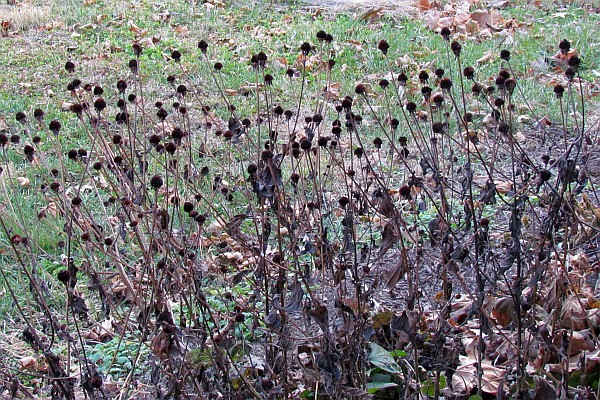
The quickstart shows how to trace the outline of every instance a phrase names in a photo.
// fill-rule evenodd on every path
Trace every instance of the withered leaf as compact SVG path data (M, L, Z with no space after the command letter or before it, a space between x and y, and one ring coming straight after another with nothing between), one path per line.
M405 275L408 271L408 262L407 257L405 252L402 252L401 256L395 266L390 272L388 279L387 285L389 290L392 290L397 284Z

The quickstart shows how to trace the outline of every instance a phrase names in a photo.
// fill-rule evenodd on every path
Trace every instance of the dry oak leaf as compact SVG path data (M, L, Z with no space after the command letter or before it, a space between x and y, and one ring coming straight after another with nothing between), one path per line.
M457 369L452 378L452 387L455 394L466 394L470 393L477 383L477 370L476 361L467 357L460 356L461 364ZM488 361L483 361L481 367L483 374L481 391L485 393L495 395L500 387L504 383L505 370L494 366Z

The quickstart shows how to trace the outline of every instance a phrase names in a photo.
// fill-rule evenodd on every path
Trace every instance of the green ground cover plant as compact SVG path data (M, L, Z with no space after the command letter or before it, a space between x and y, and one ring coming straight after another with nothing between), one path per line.
M131 2L114 7L99 0L54 4L17 3L2 6L0 49L0 241L1 311L6 322L1 332L0 387L4 396L16 398L436 399L523 398L598 399L600 296L598 291L600 211L597 186L600 169L597 103L600 51L595 35L600 18L594 5L545 2L419 2L411 15L373 7L337 12L291 2Z

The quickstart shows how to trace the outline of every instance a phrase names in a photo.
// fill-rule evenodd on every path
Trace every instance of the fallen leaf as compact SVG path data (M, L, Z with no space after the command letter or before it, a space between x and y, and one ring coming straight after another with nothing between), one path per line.
M367 11L361 15L360 20L365 21L371 23L373 23L377 21L382 18L384 9L385 8L382 7L378 8L374 8Z
M179 34L185 36L189 34L190 32L190 31L189 27L185 25L180 25L182 26L177 26L173 28L174 31Z
M489 63L493 62L496 58L496 53L491 51L488 51L481 57L476 61L476 65L488 64Z

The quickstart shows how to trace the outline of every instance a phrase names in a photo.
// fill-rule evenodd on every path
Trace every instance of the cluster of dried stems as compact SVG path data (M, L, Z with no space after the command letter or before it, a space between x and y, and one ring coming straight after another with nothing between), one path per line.
M241 116L226 88L228 78L221 63L212 64L209 44L198 42L203 70L219 96L207 96L197 78L187 73L179 50L171 54L181 73L169 77L163 101L146 97L140 44L133 45L128 75L109 90L74 79L68 86L75 116L66 129L58 120L46 121L43 110L18 114L11 133L0 134L4 207L0 225L11 248L9 255L16 271L26 276L29 288L15 288L10 268L2 266L2 276L17 309L25 341L46 359L45 393L53 398L75 399L80 387L88 398L112 398L106 386L110 379L86 356L94 344L88 332L96 332L95 340L132 337L139 343L130 371L118 381L121 399L142 392L153 398L296 398L303 391L317 398L367 398L373 365L370 343L405 352L390 379L396 386L378 393L379 398L424 398L422 385L432 381L434 398L463 396L449 385L463 353L458 338L468 322L478 324L476 391L482 392L482 362L491 338L504 337L516 351L503 365L506 375L496 394L498 398L525 398L529 391L525 367L532 362L529 340L551 340L560 331L559 310L543 329L534 313L560 305L574 283L557 285L554 304L543 303L557 269L566 270L571 255L597 239L597 230L577 219L576 205L590 185L583 162L593 140L586 129L578 57L565 58L565 84L553 88L563 122L558 133L542 124L530 135L549 151L532 154L521 140L516 103L527 102L505 49L497 77L479 79L475 69L463 64L461 46L445 28L441 33L448 44L434 71L396 70L385 39L377 45L388 66L377 87L359 83L352 95L337 99L332 89L333 38L321 30L314 45L304 42L299 50L303 66L278 74L263 51L251 57L255 81L242 100L254 111ZM49 255L36 240L36 225L24 213L16 173L23 163L38 171L40 218L51 221L62 255L59 274L48 278L38 262ZM564 362L569 340L567 335L539 364ZM503 312L510 317L505 327L485 301L492 295L510 304ZM564 393L574 393L565 371L548 377ZM85 136L86 148L73 148L67 136L78 129ZM463 315L454 313L459 292L472 304ZM11 391L34 395L15 378ZM321 66L309 72L305 66L310 57ZM28 304L18 301L22 289L27 290ZM561 41L561 52L569 54L569 42ZM67 62L65 69L75 75L75 63ZM5 364L4 375L20 376ZM541 110L528 110L541 121ZM282 97L274 87L287 87Z

